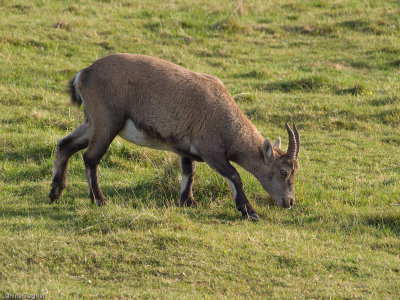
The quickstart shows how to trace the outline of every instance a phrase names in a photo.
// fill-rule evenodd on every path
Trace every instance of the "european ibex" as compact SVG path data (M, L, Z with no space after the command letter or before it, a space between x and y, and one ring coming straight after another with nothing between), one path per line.
M189 205L196 204L192 192L193 179L195 172L195 161L204 161L229 181L237 209L247 218L260 219L246 197L239 174L229 161L235 162L254 175L279 206L290 208L294 203L294 177L299 167L298 158L300 143L299 133L293 123L294 133L286 123L286 128L289 135L289 144L287 152L281 150L281 141L279 137L272 145L269 139L264 139L242 112L220 80L214 76L197 73L161 59L142 55L124 54L114 54L98 60L88 67L80 71L70 82L70 91L72 102L84 106L84 123L76 130L58 142L57 146L51 190L49 197L51 202L59 198L66 185L66 174L68 161L75 152L87 147L83 157L91 201L103 206L107 201L102 192L98 180L98 164L110 144L117 135L137 145L176 152L179 156L182 175L182 185L180 195L180 204Z

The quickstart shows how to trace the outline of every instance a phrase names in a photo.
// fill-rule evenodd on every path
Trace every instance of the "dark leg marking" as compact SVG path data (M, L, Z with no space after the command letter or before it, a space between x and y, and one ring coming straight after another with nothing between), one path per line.
M95 199L97 205L100 206L107 204L107 200L102 193L98 179L98 166L100 159L93 159L87 158L87 152L83 155L83 159L85 164L87 175L89 187L91 202L93 204Z
M77 129L72 133L66 137L60 140L57 144L56 157L54 162L54 166L53 177L51 185L51 190L49 194L50 202L51 203L60 197L63 190L66 186L66 182L67 172L68 163L72 155L78 151L87 147L89 141L88 132L89 128L84 124Z
M255 220L259 220L259 216L249 202L245 194L243 189L243 185L239 174L235 168L229 162L224 155L219 154L213 155L202 156L205 162L219 173L228 180L229 184L230 184L235 201L237 209L241 212L244 217Z
M101 159L104 154L115 137L122 127L123 122L118 122L122 124L121 125L114 121L114 128L106 128L108 129L101 128L96 130L96 126L95 126L93 134L91 138L86 152L84 153L83 158L86 170L86 174L88 182L89 194L91 198L92 204L95 199L97 206L106 205L107 200L104 196L100 187L98 176L98 166Z
M180 204L183 206L197 206L197 202L194 199L192 191L193 182L193 178L195 174L195 161L190 158L180 156L180 163L182 174L182 183L180 195Z

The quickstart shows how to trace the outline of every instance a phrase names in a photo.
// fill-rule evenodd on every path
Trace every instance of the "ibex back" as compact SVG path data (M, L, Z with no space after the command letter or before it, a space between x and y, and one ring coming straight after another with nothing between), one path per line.
M84 111L84 123L72 133L58 141L51 190L49 197L51 202L59 198L66 185L66 176L68 161L75 152L87 148L83 156L91 201L101 205L107 202L101 190L98 180L98 164L110 144L117 135L137 145L176 152L179 156L182 174L182 182L180 201L182 205L196 205L192 192L193 179L195 172L195 161L203 161L223 176L229 182L237 208L247 218L260 219L244 193L240 175L230 162L235 162L254 175L279 206L290 208L294 203L294 177L299 167L298 158L300 143L299 133L293 123L294 133L286 123L289 136L289 146L286 152L281 149L281 141L279 137L272 145L269 139L264 139L242 112L220 80L214 76L197 73L161 59L142 55L124 54L114 54L98 60L88 67L80 71L70 82L70 91L72 102L79 104L83 103Z

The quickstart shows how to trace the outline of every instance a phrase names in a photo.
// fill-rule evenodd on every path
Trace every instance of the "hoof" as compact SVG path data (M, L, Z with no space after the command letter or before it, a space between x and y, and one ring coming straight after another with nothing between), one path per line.
M197 207L198 204L197 203L192 196L191 198L189 198L185 200L183 200L181 199L180 205L182 206L191 207L189 206Z
M60 189L56 187L53 187L50 192L49 194L50 204L51 204L60 197L61 193Z
M106 205L108 201L105 197L103 197L99 199L96 199L96 203L98 207Z
M253 213L248 213L247 216L248 219L253 221L257 221L261 219L260 218L256 212L251 212Z
M244 218L249 220L256 221L260 220L260 218L256 212L255 211L253 212L246 212L244 213L242 212Z
M51 204L57 199L53 192L51 191L49 194L49 199L50 199L49 203Z

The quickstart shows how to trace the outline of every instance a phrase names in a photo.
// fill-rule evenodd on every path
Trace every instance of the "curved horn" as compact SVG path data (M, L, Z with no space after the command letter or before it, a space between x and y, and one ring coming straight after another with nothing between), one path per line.
M296 142L297 147L295 156L297 159L299 152L301 143L300 145L300 135L294 123L293 124L294 134Z
M297 150L295 137L293 131L292 131L287 123L285 123L286 128L289 136L289 143L287 152L287 156L291 157L289 158L294 160L296 153Z

